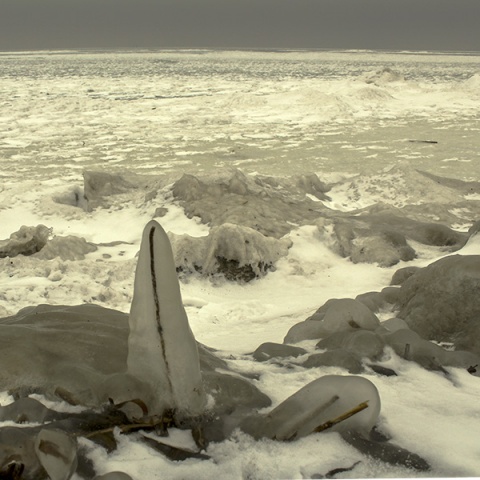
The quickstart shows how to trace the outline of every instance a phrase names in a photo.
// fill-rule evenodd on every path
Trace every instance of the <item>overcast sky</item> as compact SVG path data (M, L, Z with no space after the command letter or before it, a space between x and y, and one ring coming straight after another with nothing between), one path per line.
M480 51L480 0L0 0L0 50L91 48L169 48L173 47L260 48L337 48L360 49L453 50Z

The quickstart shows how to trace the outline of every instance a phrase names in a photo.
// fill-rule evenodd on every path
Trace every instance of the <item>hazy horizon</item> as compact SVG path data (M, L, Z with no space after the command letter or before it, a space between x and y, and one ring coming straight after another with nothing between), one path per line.
M282 50L287 49L334 49L436 51L466 51L475 52L480 50L480 35L478 25L480 14L480 2L475 0L324 0L136 0L44 0L5 0L0 9L0 51L84 49L158 49L181 48Z

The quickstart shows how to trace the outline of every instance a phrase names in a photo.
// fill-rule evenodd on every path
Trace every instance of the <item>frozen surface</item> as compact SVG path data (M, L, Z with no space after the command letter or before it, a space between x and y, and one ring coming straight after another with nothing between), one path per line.
M172 238L190 238L182 244L184 268L201 259L208 272L181 273L181 291L192 330L197 340L215 349L231 368L256 376L255 385L273 400L272 409L308 383L328 374L348 374L347 370L335 366L303 368L299 360L256 362L250 354L263 342L281 343L291 327L313 315L329 299L351 298L387 287L395 270L408 266L423 267L448 254L480 255L479 237L467 233L480 212L479 55L454 55L365 52L231 52L203 51L0 53L0 246L23 226L49 229L47 244L37 254L0 258L0 317L12 315L24 307L41 304L64 305L93 304L129 312L143 226L155 216ZM367 371L361 374L377 387L382 405L378 425L398 445L424 457L433 469L421 473L372 460L344 442L337 433L314 434L290 443L257 440L237 431L231 438L207 447L213 461L172 462L130 437L119 436L119 449L110 454L85 441L99 473L121 470L135 478L307 478L362 461L344 477L479 476L479 379L460 368L447 366L448 374L426 369L395 354L390 346L379 363L398 372L393 378ZM262 255L274 266L249 282L226 281L203 253L213 246L243 266L250 260L254 274ZM119 179L121 188L109 177L84 187L84 172L99 171ZM171 441L192 449L193 441L188 432L171 431ZM174 189L185 173L202 188ZM213 229L225 224L238 226L215 238ZM381 322L398 313L385 308L376 314ZM311 354L317 341L305 340L298 345ZM243 232L243 250L233 229ZM266 238L250 235L250 227ZM2 393L2 404L12 401Z

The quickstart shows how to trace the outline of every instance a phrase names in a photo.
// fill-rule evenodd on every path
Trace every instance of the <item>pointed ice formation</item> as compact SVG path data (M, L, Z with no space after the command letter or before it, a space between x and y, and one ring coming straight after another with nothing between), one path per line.
M143 234L134 283L134 292L130 314L130 333L128 341L128 374L146 383L151 391L148 407L151 413L160 413L170 407L178 412L194 416L203 412L206 404L206 396L203 388L196 342L188 323L188 319L183 306L170 243L165 231L156 221L150 221L146 226Z

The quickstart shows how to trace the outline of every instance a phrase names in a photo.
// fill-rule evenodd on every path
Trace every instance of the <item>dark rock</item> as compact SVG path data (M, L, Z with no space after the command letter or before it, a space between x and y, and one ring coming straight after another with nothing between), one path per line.
M385 328L389 333L392 333L398 330L405 329L409 329L408 325L403 319L397 318L396 317L387 320L381 323L381 327Z
M397 373L392 369L379 365L371 364L366 365L376 373L385 376L397 376Z
M153 217L154 218L164 217L168 212L168 208L162 207L157 207L155 211Z
M418 455L398 446L385 442L380 442L367 438L360 433L351 431L341 433L343 439L348 443L364 454L375 459L389 464L419 471L427 471L431 468L427 461Z
M369 292L359 295L354 299L359 301L369 308L372 312L376 313L387 305L392 305L396 303L398 298L399 289L394 287L386 287L380 292Z
M327 366L332 366L346 369L349 373L356 374L361 373L363 369L360 359L354 354L344 349L339 348L322 353L310 355L306 361L301 365L306 368L311 368Z
M215 413L220 414L233 412L237 407L242 406L242 408L261 409L271 405L271 401L269 397L263 393L251 382L238 376L234 375L225 374L213 371L203 371L202 376L206 390L212 395L215 401Z
M374 313L379 311L381 309L385 302L380 292L376 292L372 291L357 295L355 299L363 304L370 310Z
M404 282L406 280L419 270L419 267L412 266L401 268L397 270L396 271L392 277L391 282L390 284L394 286L397 285L402 285Z
M467 350L480 355L480 276L480 256L463 256L456 255L443 258L418 271L404 282L400 290L398 305L400 309L398 316L406 321L410 328L426 339L454 343L456 349Z
M316 347L320 349L325 349L329 350L339 348L347 350L360 358L367 358L374 359L380 357L382 354L385 346L385 342L381 336L371 331L360 329L362 330L352 331L337 332L319 342Z
M256 360L261 362L270 360L272 358L297 357L307 353L305 349L288 345L267 342L260 345L252 354L255 359Z

